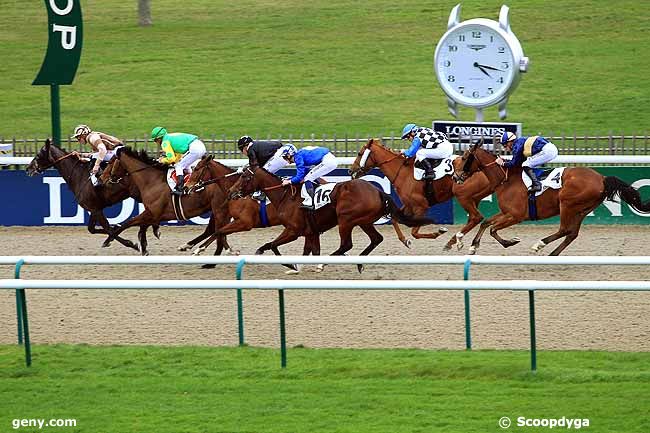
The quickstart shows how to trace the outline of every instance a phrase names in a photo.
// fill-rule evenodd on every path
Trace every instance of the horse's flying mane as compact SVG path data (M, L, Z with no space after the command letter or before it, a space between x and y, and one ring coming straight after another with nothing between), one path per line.
M170 167L168 165L161 163L157 160L150 157L144 149L140 150L141 151L134 150L130 147L124 147L121 151L134 158L152 167L156 168L160 170L166 170Z

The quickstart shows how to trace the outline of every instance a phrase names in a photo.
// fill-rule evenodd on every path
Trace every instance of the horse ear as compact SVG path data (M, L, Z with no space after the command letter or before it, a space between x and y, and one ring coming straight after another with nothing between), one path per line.
M212 161L214 159L214 155L213 154L209 154L211 155L208 155L207 161Z
M45 141L44 147L45 145L46 149L47 147L48 149L51 144L52 143L50 138L47 138Z

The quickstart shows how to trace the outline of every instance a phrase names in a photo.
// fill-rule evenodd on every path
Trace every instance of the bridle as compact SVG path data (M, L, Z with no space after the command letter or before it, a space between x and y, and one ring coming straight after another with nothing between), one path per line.
M272 191L278 189L285 188L288 186L290 187L289 191L291 191L291 196L295 195L296 191L295 185L291 184L287 185L280 184L268 187L261 190L265 192ZM255 174L250 167L246 167L242 175L241 180L248 182L250 182L252 178L254 178ZM230 197L237 198L244 198L240 187L239 191L238 191ZM282 200L286 194L287 190L283 193ZM245 175L245 173L251 174L249 176Z
M363 167L360 166L357 170L354 171L350 170L351 176L360 175L362 176L367 174L371 170L375 167L380 168L380 167L401 157L401 154L395 154L391 157L379 163L373 158L374 167L367 167L366 163L368 158L372 157L372 152L370 148L370 143L368 143L359 151L358 156L362 157L366 150L370 152L369 153ZM392 184L398 178L401 170L406 164L401 164L394 178L389 180Z
M240 174L236 171L232 172L225 175L212 178L205 180L202 179L208 167L209 161L201 167L198 175L197 176L199 180L190 188L189 192L199 192L203 190L207 186L215 183L222 189L221 181L229 177L234 176Z
M56 159L52 162L50 162L47 164L43 166L41 166L36 158L34 160L36 172L40 173L41 174L47 169L52 167L58 163L59 162L69 157L74 156L76 155L72 152ZM50 155L48 149L47 155L49 160Z
M485 169L493 165L497 165L501 172L503 176L502 180L497 186L505 183L508 179L509 169L502 166L496 164L496 159L488 164L484 164L475 154L476 147L470 153L470 154L463 164L462 172L460 176L457 176L461 184L467 177L467 167L475 161L478 167L478 171L481 171L485 173ZM453 175L456 175L455 170Z

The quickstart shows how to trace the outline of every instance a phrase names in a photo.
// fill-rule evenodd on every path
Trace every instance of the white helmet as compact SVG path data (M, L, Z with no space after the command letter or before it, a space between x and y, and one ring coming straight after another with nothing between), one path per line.
M282 150L281 155L284 159L290 156L292 157L296 154L297 150L297 149L294 145L290 144L287 144L282 146Z
M73 134L72 138L77 138L82 135L86 135L92 133L91 129L86 125L82 124L77 126L74 130L74 134Z

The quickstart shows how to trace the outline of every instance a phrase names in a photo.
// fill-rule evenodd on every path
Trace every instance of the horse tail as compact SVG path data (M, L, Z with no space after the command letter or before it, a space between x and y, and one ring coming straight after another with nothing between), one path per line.
M386 213L387 217L389 215L400 223L409 227L416 227L431 224L435 224L435 221L427 217L421 217L407 214L398 207L390 195L380 190L378 190L384 203Z
M605 189L603 194L604 196L603 200L608 200L613 201L617 195L636 210L642 213L650 213L650 200L643 202L639 193L637 190L619 178L614 176L607 176L604 180Z

